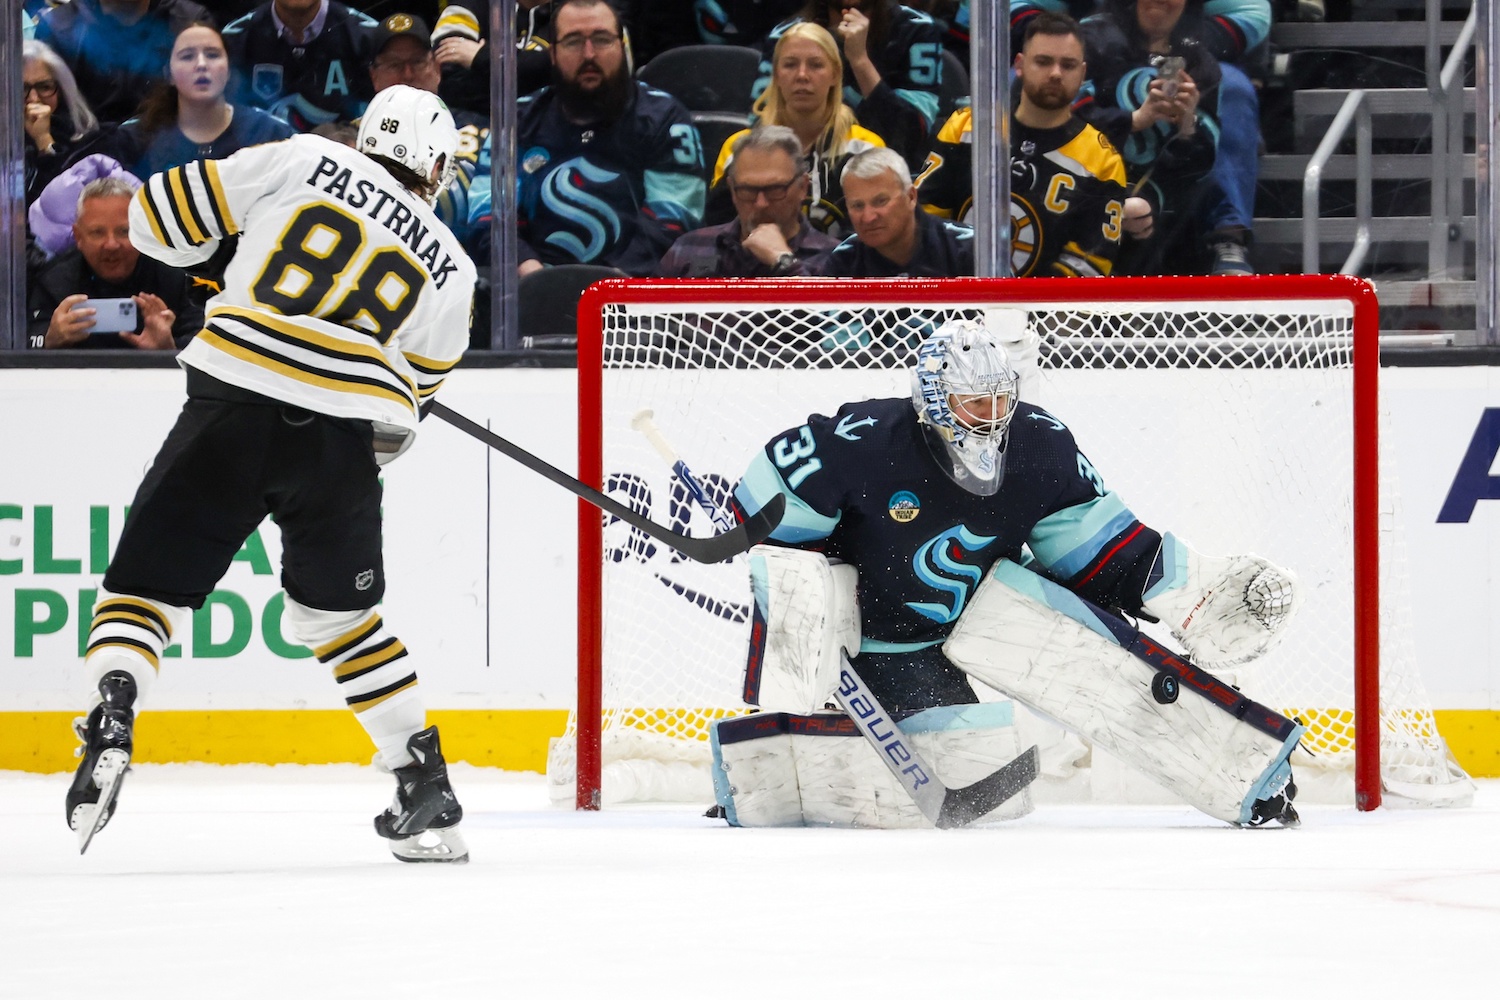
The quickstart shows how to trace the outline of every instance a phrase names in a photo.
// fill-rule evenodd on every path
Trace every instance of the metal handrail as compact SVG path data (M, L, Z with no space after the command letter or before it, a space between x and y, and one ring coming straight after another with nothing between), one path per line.
M1473 41L1477 25L1477 5L1471 4L1468 16L1446 60L1434 79L1429 62L1429 92L1433 99L1431 146L1431 218L1428 269L1430 278L1450 278L1456 276L1449 273L1448 246L1456 237L1455 221L1463 217L1462 178L1463 134L1462 73L1468 49ZM1429 20L1429 48L1433 47L1437 34L1437 21Z
M1355 89L1348 94L1307 166L1303 183L1303 272L1310 274L1319 273L1320 186L1324 169L1353 121L1356 125L1356 232L1353 247L1338 272L1354 274L1363 262L1371 244L1371 145L1372 129L1370 112L1365 89Z

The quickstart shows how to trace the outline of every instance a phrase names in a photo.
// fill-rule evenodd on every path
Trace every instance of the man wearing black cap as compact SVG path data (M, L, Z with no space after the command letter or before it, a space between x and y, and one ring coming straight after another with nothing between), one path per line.
M485 207L489 202L489 118L475 112L450 109L461 137L457 157L458 169L453 181L439 197L434 209L437 215L463 243L467 251L477 259L484 260L488 257L489 221L475 222L479 209L471 203L471 189L475 195L483 191ZM399 83L437 95L442 71L435 57L429 26L421 17L407 13L394 13L376 23L370 33L370 57L369 78L376 94Z

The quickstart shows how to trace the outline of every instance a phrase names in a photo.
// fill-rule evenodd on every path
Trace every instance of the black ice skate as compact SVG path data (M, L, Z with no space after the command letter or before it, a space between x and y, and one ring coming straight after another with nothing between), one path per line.
M397 791L392 806L374 819L376 832L391 841L391 851L399 860L411 862L443 862L462 863L468 861L468 850L457 827L464 813L450 786L436 726L432 726L410 737L407 747L415 762L391 772L397 781Z
M94 835L105 826L111 817L133 752L133 707L137 694L136 682L130 674L117 671L105 675L99 682L99 690L104 700L90 712L86 719L75 720L74 727L83 745L74 751L81 759L66 797L66 814L70 827L77 833L80 855L86 851Z

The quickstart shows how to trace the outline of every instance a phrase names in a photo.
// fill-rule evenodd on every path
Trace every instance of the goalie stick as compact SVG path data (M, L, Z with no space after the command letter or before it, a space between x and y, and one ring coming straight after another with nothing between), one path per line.
M1038 748L1033 746L991 774L970 785L956 789L947 787L911 744L845 656L841 656L840 680L835 696L840 705L926 818L940 829L962 827L986 815L1031 783L1038 776L1039 766ZM631 420L632 427L647 437L701 509L717 524L728 520L727 514L715 504L654 423L652 410L641 410Z
M924 815L939 829L962 827L986 815L1035 780L1039 769L1039 750L1034 745L990 775L962 788L948 788L917 752L844 655L835 698Z
M744 552L767 538L780 522L785 506L784 498L776 497L756 514L724 533L705 538L697 538L677 533L565 473L507 440L438 402L428 403L428 412L532 470L602 510L633 526L698 562L718 563Z

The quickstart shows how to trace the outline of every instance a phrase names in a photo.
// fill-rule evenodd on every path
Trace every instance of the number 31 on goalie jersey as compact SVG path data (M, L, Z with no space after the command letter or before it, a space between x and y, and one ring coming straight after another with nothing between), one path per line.
M776 464L791 489L795 490L810 476L822 468L822 460L812 457L816 447L810 425L803 425L794 433L777 440L772 449Z
M316 203L300 209L288 222L266 264L250 288L256 302L285 315L305 315L327 320L368 335L384 345L396 333L414 309L426 275L417 262L399 247L387 246L367 254L363 221L329 203ZM335 294L341 285L348 288L342 295Z

